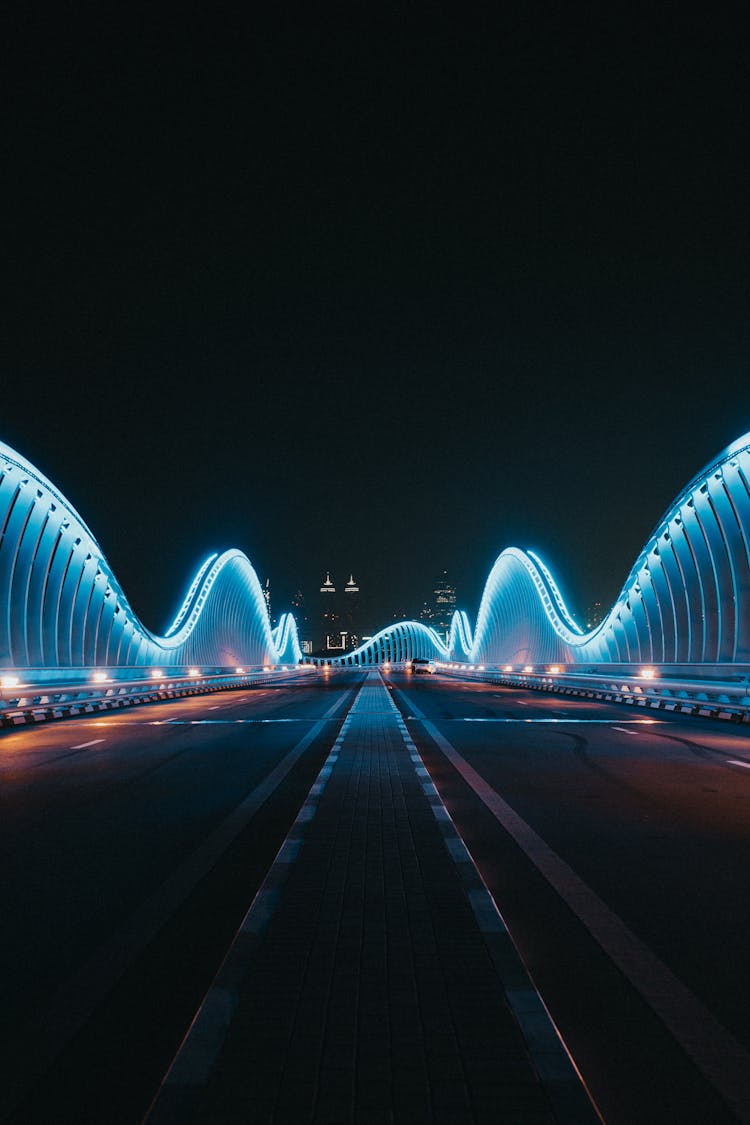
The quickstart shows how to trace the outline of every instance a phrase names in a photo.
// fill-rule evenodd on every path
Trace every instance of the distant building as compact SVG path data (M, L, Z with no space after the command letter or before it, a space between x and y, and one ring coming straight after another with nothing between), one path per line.
M326 577L319 590L319 611L313 637L315 647L314 651L324 651L328 649L328 637L335 635L339 620L339 614L336 593L336 587L331 579L330 572L326 572Z
M456 589L454 585L448 581L447 571L443 569L434 588L433 613L432 625L447 639L453 615L456 609L457 602Z
M341 618L342 628L342 634L345 638L344 647L349 650L357 647L360 640L362 627L360 613L361 606L359 585L355 581L352 573L344 589L344 601Z
M358 647L362 640L363 626L361 612L360 587L352 573L343 588L334 581L329 570L319 588L318 596L312 607L308 606L300 589L292 600L292 608L297 620L300 637L300 645L303 652L321 655L328 653L340 654Z
M336 589L330 577L330 572L327 572L325 580L320 589L320 594L327 596L335 595Z

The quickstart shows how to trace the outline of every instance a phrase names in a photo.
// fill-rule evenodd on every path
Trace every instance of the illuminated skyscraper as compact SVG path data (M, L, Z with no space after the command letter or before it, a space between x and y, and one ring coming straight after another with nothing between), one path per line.
M456 609L457 599L455 586L448 581L447 570L442 570L434 589L434 616L432 624L440 634L445 634L446 640L450 630L451 620Z
M327 571L325 580L320 589L320 593L326 597L335 595L336 591L335 586L330 577L330 573Z
M359 587L355 582L352 573L344 591L344 603L342 617L342 625L346 633L345 647L348 649L355 648L361 638L361 631Z
M318 627L313 638L316 651L329 649L329 638L335 638L336 632L339 626L340 615L337 603L336 592L336 587L331 579L330 572L326 571L326 578L320 588L320 603L318 619ZM340 649L340 643L335 646Z

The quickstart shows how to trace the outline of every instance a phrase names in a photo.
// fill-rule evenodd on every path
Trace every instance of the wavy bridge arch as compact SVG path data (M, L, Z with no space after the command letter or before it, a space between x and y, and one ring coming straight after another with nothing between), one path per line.
M745 663L750 661L750 433L730 445L689 482L658 523L636 561L613 607L599 627L584 634L569 613L549 571L534 553L509 547L498 557L487 580L480 607L469 661L499 664L560 662L573 663ZM452 644L453 658L460 658Z
M126 667L150 665L220 667L296 662L301 657L294 618L285 617L274 635L271 630L260 583L247 557L237 549L210 556L199 569L173 624L161 638L146 629L130 606L96 540L74 508L36 468L8 446L0 442L0 667Z
M446 659L448 650L434 630L420 622L412 621L402 621L383 629L351 652L342 656L327 658L312 658L313 662L341 667L350 666L367 666L392 662L399 663L413 659Z
M323 662L339 665L374 664L417 658L489 664L594 663L750 663L750 433L728 447L689 482L659 522L634 565L612 609L598 628L584 634L567 608L551 572L536 554L512 546L501 553L488 576L473 633L466 613L455 613L447 642L422 622L403 621L383 629L353 652ZM298 662L301 658L295 619L286 613L272 631L258 578L245 554L237 550L211 555L199 569L170 628L160 637L146 629L133 611L93 535L73 507L38 470L12 449L0 442L0 667L182 666L224 667Z

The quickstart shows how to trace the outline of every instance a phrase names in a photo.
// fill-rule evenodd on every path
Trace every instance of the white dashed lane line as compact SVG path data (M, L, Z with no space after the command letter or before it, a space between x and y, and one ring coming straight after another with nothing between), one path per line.
M629 730L623 727L617 726L613 726L612 729L630 735L636 734L637 732Z
M745 768L750 769L750 762L738 760L728 759L727 764L738 766Z
M90 741L70 747L71 750L82 750L101 743L105 741L104 739L95 739Z

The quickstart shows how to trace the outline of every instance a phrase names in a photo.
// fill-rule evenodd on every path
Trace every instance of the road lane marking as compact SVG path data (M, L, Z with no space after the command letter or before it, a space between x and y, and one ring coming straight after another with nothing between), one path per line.
M104 739L95 739L90 741L70 747L71 750L82 750L101 743L105 741Z
M538 1075L552 1102L559 1125L574 1125L603 1120L567 1047L538 990L531 979L501 913L438 791L395 703L388 699L396 715L400 732L431 808L446 847L455 864L458 875L511 1008L521 1029Z
M739 766L750 769L750 762L730 759L726 761L729 764Z
M611 729L616 730L629 735L633 735L638 732L631 731L621 726L613 726Z
M322 716L318 721L311 717L305 718L296 717L292 718L247 718L225 719L201 719L197 720L184 718L165 720L130 719L119 721L88 723L87 725L102 727L148 726L159 727L165 725L243 725L283 723L302 724L316 721L327 722L337 722L339 718ZM31 730L40 728L29 728Z
M314 817L323 791L336 763L353 714L364 689L362 685L344 719L341 729L320 771L251 904L223 960L221 965L165 1075L143 1121L143 1125L182 1120L208 1082L222 1048L240 998L240 986L250 967L258 941L266 931L273 916L291 867L303 842L307 827Z
M338 758L353 719L361 717L395 723L415 769L429 778L397 708L386 695L387 707L378 710L376 694L386 689L381 675L372 670L349 711L337 739L294 824L275 859L144 1118L143 1125L173 1125L190 1117L216 1064L240 1000L240 988L252 962L257 944L265 933L279 901L308 824L315 815L321 794ZM555 1119L562 1125L577 1125L602 1120L592 1107L579 1076L540 998L519 961L499 912L430 780L427 795L448 851L453 858L510 1005L522 1029L541 1084L558 1113ZM354 732L354 740L368 737L368 728Z
M334 717L350 696L350 689L344 689L341 696L319 720L308 719L311 728L272 770L201 844L140 904L114 933L98 947L87 962L59 987L48 1004L33 1015L34 1059L30 1071L18 1076L15 1088L7 1081L1 1091L0 1117L15 1108L74 1035L84 1027L93 1012L140 952L149 944L174 913L187 899L197 884L214 866L220 857L285 778L300 757L323 731L328 721L339 721Z
M623 921L469 764L431 722L420 714L421 724L441 751L577 917L631 984L662 1021L699 1070L741 1120L747 1120L747 1110L750 1103L750 1054L704 1005ZM409 699L408 703L414 713L418 712Z
M515 724L534 724L611 725L612 719L557 717L542 716L533 718L503 717L455 717L444 720L448 722ZM662 724L665 720L645 719L634 719L632 720L621 720L632 725L655 725ZM621 731L622 727L613 727L613 728ZM624 733L633 733L628 730Z

